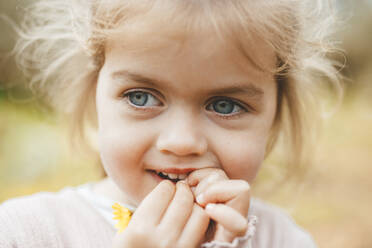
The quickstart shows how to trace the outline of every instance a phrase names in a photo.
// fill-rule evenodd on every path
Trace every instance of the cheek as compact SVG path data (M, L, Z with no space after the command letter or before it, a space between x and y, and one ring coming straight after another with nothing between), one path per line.
M135 128L126 128L116 129L100 130L99 135L100 156L107 175L112 179L130 201L136 204L140 202L143 198L154 186L145 180L146 174L143 165L143 158L149 145L150 141L148 136L145 137L146 132L140 132L138 126Z
M230 137L228 142L225 142L224 146L220 148L219 155L219 159L222 166L228 177L232 179L242 179L247 181L250 183L254 180L263 161L265 153L266 144L266 140L260 140L254 139L247 137L243 140L242 137Z
M99 146L102 162L108 174L115 173L123 174L123 172L128 171L134 175L140 173L143 155L146 151L151 142L150 136L149 132L141 132L141 128L137 126L132 128L128 124L122 123L119 128L112 126L105 125L106 128L100 127L99 132Z
M105 165L109 167L112 165L118 167L131 167L140 162L143 154L146 150L148 146L149 138L150 133L146 132L141 132L139 127L131 128L127 126L126 127L118 128L113 127L109 128L100 128L99 133L99 147L102 158Z

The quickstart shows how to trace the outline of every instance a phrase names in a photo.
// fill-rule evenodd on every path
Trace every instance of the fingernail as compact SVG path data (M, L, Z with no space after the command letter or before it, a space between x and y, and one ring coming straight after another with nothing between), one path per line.
M216 204L210 203L206 205L205 209L208 210L213 210L211 209L215 208Z
M204 201L204 196L205 195L201 194L196 197L196 201L200 204L202 204Z
M182 180L183 181L178 181L176 185L181 186L179 185L187 186L187 184Z

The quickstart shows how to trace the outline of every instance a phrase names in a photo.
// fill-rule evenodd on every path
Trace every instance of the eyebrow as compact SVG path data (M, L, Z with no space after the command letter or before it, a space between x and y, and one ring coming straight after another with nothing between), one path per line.
M264 95L264 91L260 88L251 83L248 83L237 83L232 86L213 90L209 92L212 95L235 94L243 93L250 97L255 98L260 98ZM152 87L157 87L166 84L166 82L162 82L161 80L150 78L140 74L127 71L128 70L119 70L121 71L116 71L111 74L111 76L114 80L124 78L128 78L132 81L139 83L148 85Z
M137 73L133 73L125 70L119 70L121 71L116 71L111 74L111 76L114 80L124 78L128 78L132 81L139 83L146 84L150 86L158 86L164 84L159 80L150 78Z

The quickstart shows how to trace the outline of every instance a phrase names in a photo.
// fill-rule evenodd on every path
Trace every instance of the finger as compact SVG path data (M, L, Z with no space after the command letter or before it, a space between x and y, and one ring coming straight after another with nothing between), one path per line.
M179 247L199 247L201 242L203 241L205 234L207 230L208 226L210 220L209 217L201 207L194 203L192 212L190 218L189 218L187 223L184 228L182 233L178 241Z
M194 197L188 185L181 181L176 184L176 191L174 196L159 225L159 229L163 232L168 234L166 238L168 240L163 242L175 243L173 242L177 240L188 220L188 219L192 212L194 203Z
M212 184L217 181L222 180L226 180L216 173L211 173L211 174L201 180L192 190L195 196L197 196L201 194L203 192Z
M201 206L205 206L209 203L226 203L227 205L232 207L241 213L241 214L246 215L248 211L250 203L250 189L249 185L246 181L242 180L225 180L221 181L218 181L211 184L205 189L205 191L198 195L196 198L197 203L201 205Z
M172 199L175 192L175 187L173 183L168 180L164 180L155 187L153 191L148 194L143 200L133 215L131 222L135 222L138 219L146 220L146 222L156 225L160 222L161 218L165 212Z
M211 219L215 220L218 224L222 226L233 236L239 236L244 235L247 229L248 225L246 218L237 211L234 209L224 204L216 204L210 203L206 206L205 211L209 216Z
M196 186L200 181L209 176L211 176L211 174L216 174L216 176L226 179L228 179L227 175L225 173L222 169L216 168L204 168L206 169L202 169L196 170L189 175L186 180L187 183L192 187L192 186Z

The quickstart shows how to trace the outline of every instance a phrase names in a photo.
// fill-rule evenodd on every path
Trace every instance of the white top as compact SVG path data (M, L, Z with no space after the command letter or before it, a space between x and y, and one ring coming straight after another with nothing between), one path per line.
M100 194L96 194L93 190L93 183L87 183L76 188L76 192L84 198L110 225L115 226L117 221L113 219L113 211L112 206L117 202L122 206L128 208L133 213L136 209L135 207L122 202L114 201ZM235 239L231 244L225 244L229 247L237 247L238 244L243 242L247 243L247 248L252 248L251 240L254 234L255 230L256 218L255 216L249 218L249 224L250 229L244 237L240 237ZM214 247L218 247L223 243L215 241L215 242L206 243L201 246L204 248Z
M67 187L58 192L43 192L6 201L0 205L0 248L37 248L41 247L56 248L68 247L79 248L94 248L111 247L112 241L117 231L114 226L116 223L113 219L113 211L111 207L115 202L101 195L95 194L92 190L92 184L87 184L76 187ZM203 244L202 248L225 248L229 247L240 248L315 248L316 246L308 233L296 225L293 221L283 210L263 202L256 198L252 198L248 218L252 224L248 229L246 236L237 238L231 243L212 242ZM131 206L118 202L129 209L134 210ZM257 216L258 223L250 216Z
M109 223L113 226L117 223L113 218L113 211L111 206L115 203L115 201L93 192L93 183L89 183L77 187L77 192L89 202L102 216ZM307 239L308 245L303 247L315 248L316 246L311 238L304 230L297 226L293 220L282 210L278 208L269 205L255 198L252 198L249 212L253 214L260 210L264 209L272 214L279 215L290 225L293 226L295 231L300 239L305 237ZM127 208L134 213L135 207L121 202L117 202L121 205ZM251 230L250 237L244 237L247 239L253 238L257 241L261 235L257 234L257 237L254 237L255 230ZM261 222L264 222L259 226L261 227L263 223L265 223L269 216L265 218L261 218ZM257 220L250 219L255 223L250 223L255 226ZM260 241L268 245L271 242L265 241ZM208 245L204 247L213 247ZM275 218L270 219L275 221ZM263 214L261 213L259 216ZM257 217L256 215L253 216Z

